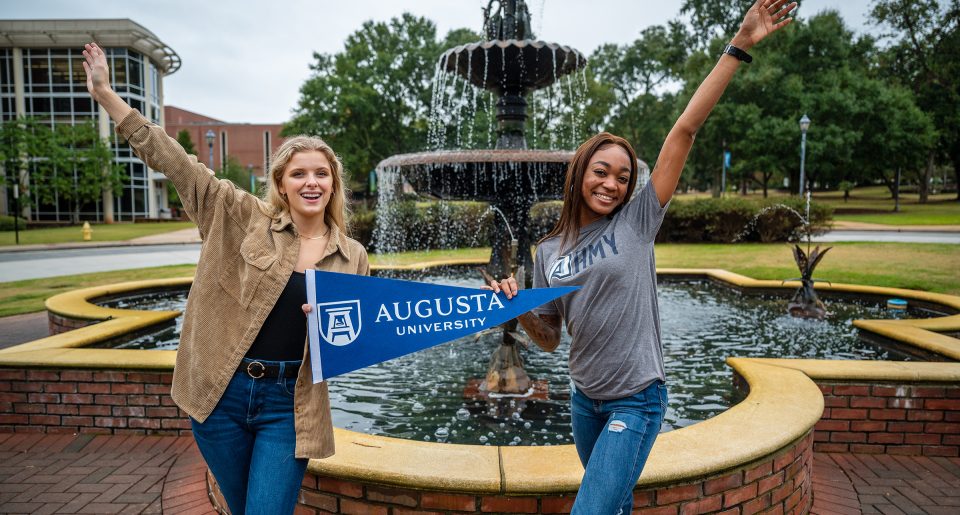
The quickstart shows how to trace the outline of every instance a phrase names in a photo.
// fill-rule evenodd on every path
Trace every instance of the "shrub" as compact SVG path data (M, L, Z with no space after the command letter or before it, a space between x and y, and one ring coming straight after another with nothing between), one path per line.
M6 215L0 215L0 231L15 231L14 217ZM20 230L26 229L27 223L25 219L18 217L18 225Z
M809 232L812 236L828 230L833 210L827 205L811 204L811 225L805 229L802 218L805 206L803 199L794 198L782 200L756 202L738 198L724 199L700 199L672 204L667 213L657 238L657 242L712 242L729 243L743 241L777 242L798 240Z
M806 229L801 219L805 210L804 200L797 198L763 201L728 198L724 199L701 199L672 203L657 237L657 242L706 242L729 243L743 241L779 242L801 240L809 231L811 235L823 234L829 227L833 210L826 204L812 204L810 211L811 225ZM378 211L358 208L352 219L353 237L373 251L377 245L393 251L478 247L489 245L489 236L495 224L500 225L484 202L419 202L408 199L393 203L386 212L391 221L389 229L378 235L376 226ZM560 200L537 203L531 209L528 228L531 242L535 243L554 227L559 218L562 206Z

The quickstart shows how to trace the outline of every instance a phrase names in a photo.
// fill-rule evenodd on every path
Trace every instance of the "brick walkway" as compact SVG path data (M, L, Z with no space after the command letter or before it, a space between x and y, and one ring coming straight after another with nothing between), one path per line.
M952 514L960 513L960 458L834 453L816 453L814 459L813 487L814 499L812 513L819 514Z
M216 514L205 493L205 465L191 437L112 436L37 434L0 434L0 513L125 513ZM811 512L818 515L879 514L960 514L960 458L824 453L815 453L813 479L814 501Z
M102 514L125 513L214 513L206 495L204 479L205 466L191 437L114 436L35 434L0 434L0 513L91 513Z

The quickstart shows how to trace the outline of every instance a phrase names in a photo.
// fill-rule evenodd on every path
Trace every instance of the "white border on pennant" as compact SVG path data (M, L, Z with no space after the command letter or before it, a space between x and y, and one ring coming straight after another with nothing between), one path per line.
M319 311L316 301L316 271L313 269L306 269L306 277L307 303L313 307L311 315L307 317L308 323L309 345L309 355L311 363L311 370L314 384L322 382L324 380L323 376L319 340Z

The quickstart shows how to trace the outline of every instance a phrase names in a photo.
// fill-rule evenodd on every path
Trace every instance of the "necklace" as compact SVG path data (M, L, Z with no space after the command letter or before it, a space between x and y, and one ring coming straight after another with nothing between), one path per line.
M322 234L318 236L308 237L309 236L300 235L298 236L302 239L311 240L318 240L324 238L328 234L330 230L328 226L327 231L326 231Z

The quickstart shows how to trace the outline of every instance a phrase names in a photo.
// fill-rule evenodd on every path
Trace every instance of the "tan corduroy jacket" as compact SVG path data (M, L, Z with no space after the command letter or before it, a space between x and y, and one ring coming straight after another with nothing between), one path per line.
M198 225L203 243L194 281L189 293L172 385L172 396L177 405L198 421L203 422L216 406L236 370L284 288L296 264L300 245L297 231L288 213L273 219L260 209L270 212L263 201L237 188L229 180L219 180L195 156L187 154L177 142L134 110L117 125L117 133L127 140L134 151L148 166L165 174L175 185L186 212ZM299 373L295 395L296 456L300 458L325 458L335 453L327 383L313 384L308 354L305 346L304 361ZM361 244L347 237L334 224L328 246L315 266L318 270L368 275L369 266L365 249Z

